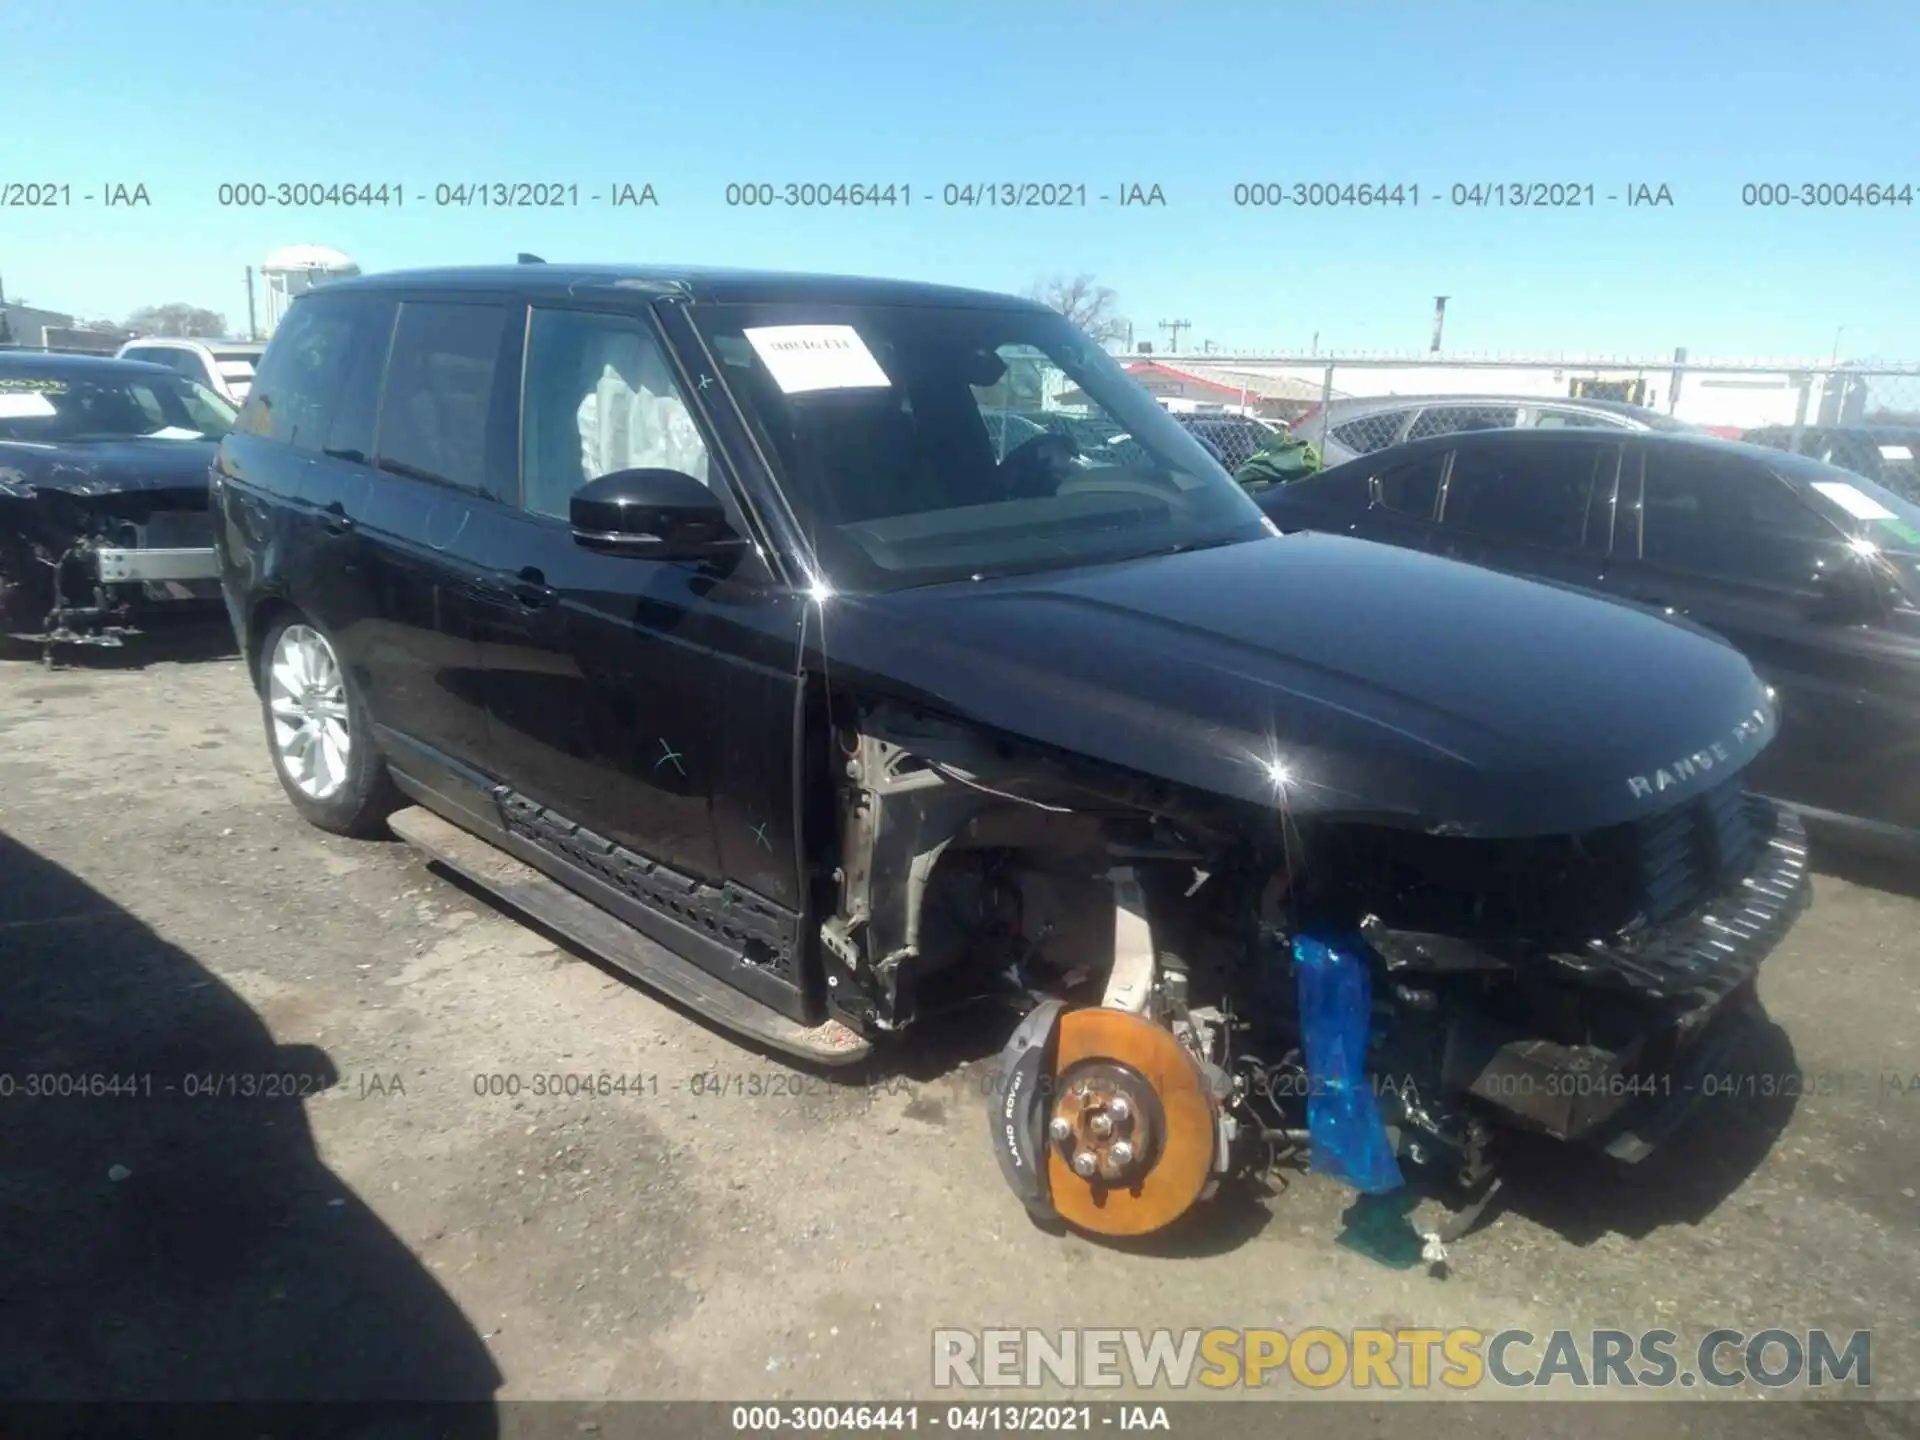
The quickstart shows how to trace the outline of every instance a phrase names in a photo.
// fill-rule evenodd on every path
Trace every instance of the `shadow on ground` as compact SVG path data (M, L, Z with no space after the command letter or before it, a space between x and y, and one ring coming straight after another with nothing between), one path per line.
M307 1120L304 1099L338 1079L323 1050L277 1043L260 1018L216 976L67 870L0 834L0 1356L0 1400L465 1401L452 1434L493 1435L491 1399L503 1380L476 1330L401 1240L319 1160Z
M1508 1206L1577 1245L1590 1245L1612 1232L1638 1239L1666 1226L1699 1224L1733 1196L1770 1154L1796 1109L1801 1072L1787 1031L1762 1016L1701 1089L1692 1113L1658 1148L1637 1164L1626 1164L1599 1153L1542 1138L1516 1137L1504 1163Z
M223 609L202 609L186 616L164 616L147 622L142 633L126 637L121 645L63 644L52 647L50 671L84 671L141 669L157 663L194 663L235 658L238 653L234 635ZM43 663L46 647L0 636L0 661Z

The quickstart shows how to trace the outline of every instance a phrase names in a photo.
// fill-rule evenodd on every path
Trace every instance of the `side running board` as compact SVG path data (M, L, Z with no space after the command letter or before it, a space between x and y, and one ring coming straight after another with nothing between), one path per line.
M710 1020L762 1044L813 1063L838 1066L858 1062L871 1053L872 1045L835 1019L808 1029L690 963L540 872L422 807L407 807L390 816L389 828L428 857L485 889L493 896Z

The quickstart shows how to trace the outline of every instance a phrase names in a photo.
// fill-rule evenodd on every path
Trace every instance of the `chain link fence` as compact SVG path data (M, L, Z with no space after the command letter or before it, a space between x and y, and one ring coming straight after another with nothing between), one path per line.
M1920 499L1920 364L1884 362L1689 361L1683 350L1667 361L1350 356L1231 355L1128 357L1136 371L1151 371L1149 389L1178 405L1202 409L1174 417L1196 432L1244 425L1251 441L1254 423L1231 412L1242 411L1291 425L1295 434L1321 450L1328 466L1410 440L1475 429L1516 427L1691 430L1807 454ZM1251 451L1215 443L1232 469Z
M1252 456L1272 443L1279 433L1278 428L1252 419L1229 415L1175 414L1173 418L1216 454L1229 471L1236 470L1247 462Z

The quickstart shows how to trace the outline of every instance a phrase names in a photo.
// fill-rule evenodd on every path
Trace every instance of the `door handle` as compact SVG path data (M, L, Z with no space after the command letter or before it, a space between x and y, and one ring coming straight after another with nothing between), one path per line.
M554 590L547 585L542 571L535 567L528 566L521 569L515 577L510 587L516 600L524 607L537 608L550 602L554 596Z
M323 524L327 533L333 535L343 535L354 530L355 522L347 513L343 503L335 499L323 508Z

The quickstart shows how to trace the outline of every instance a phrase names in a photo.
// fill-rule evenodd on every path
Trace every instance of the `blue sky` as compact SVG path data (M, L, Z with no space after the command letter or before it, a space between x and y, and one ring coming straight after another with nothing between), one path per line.
M70 183L72 209L0 209L0 274L10 298L118 319L139 305L184 299L245 323L243 267L289 241L334 244L371 269L506 260L526 249L556 260L676 261L893 274L1020 291L1049 273L1089 272L1115 289L1139 336L1164 342L1159 320L1192 320L1181 347L1424 349L1435 293L1449 293L1449 351L1827 356L1840 326L1842 355L1920 358L1920 3L1799 5L1693 0L1574 7L1555 3L1008 4L998 0L756 4L727 0L530 7L489 3L67 0L33 7L16 0L3 8L8 54L0 180ZM401 210L237 210L217 204L223 181L402 181ZM749 211L726 205L728 183L910 182L906 209ZM1417 183L1421 206L1358 211L1237 208L1236 182ZM1910 208L1761 210L1742 206L1742 184L1763 181L1893 182L1915 186ZM578 183L579 207L508 211L434 206L435 185L476 180ZM1451 207L1451 185L1506 181L1593 184L1598 207L1555 212ZM1084 183L1091 204L1057 211L949 208L942 187L973 180ZM615 181L653 184L659 207L618 211L586 199ZM108 211L78 199L111 181L147 186L150 207ZM1604 198L1637 183L1671 188L1672 207L1632 209ZM1130 184L1161 186L1166 207L1121 208L1096 198Z

